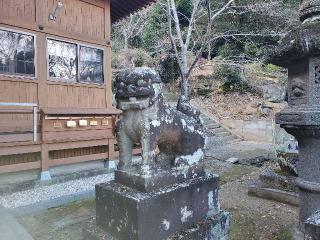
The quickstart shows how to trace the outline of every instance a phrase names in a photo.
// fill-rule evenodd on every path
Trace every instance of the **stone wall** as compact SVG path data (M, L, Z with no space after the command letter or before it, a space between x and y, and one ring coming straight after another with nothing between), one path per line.
M280 146L283 145L284 149L290 140L295 138L287 133L271 120L239 120L227 119L223 119L219 122L225 127L226 127L241 137L246 141L251 141L264 142L275 143Z
M222 125L228 128L235 133L240 136L246 141L271 142L273 142L274 129L273 125L274 125L271 120L239 120L227 119L223 119L220 121Z

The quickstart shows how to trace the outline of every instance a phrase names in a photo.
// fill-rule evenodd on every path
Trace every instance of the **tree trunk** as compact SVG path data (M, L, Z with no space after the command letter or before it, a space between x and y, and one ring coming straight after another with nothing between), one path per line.
M124 49L127 50L128 50L128 37L126 32L124 29L123 33L124 37Z
M184 47L181 52L181 69L180 73L181 77L181 98L182 96L185 100L189 101L188 83L188 77L189 79L188 72L187 54L187 49Z
M188 86L188 80L186 74L183 74L183 76L181 76L181 95L185 100L189 101Z

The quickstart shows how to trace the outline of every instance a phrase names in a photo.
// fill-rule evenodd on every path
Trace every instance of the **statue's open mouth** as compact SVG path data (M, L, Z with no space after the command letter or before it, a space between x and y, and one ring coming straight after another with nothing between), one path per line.
M144 97L138 96L140 97L136 97L122 98L118 100L118 107L123 110L136 109L143 109L148 107L149 105L149 97Z

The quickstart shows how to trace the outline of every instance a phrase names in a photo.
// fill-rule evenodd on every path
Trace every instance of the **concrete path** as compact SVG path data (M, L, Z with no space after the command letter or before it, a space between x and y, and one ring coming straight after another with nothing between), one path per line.
M15 218L10 215L4 208L0 207L0 240L33 240L33 239L27 231L17 222Z
M225 143L218 145L208 143L206 151L206 156L215 160L225 161L231 158L237 158L240 162L245 161L250 162L250 160L260 159L270 160L275 158L276 153L274 144L270 143L257 142L242 141L238 142L230 143Z

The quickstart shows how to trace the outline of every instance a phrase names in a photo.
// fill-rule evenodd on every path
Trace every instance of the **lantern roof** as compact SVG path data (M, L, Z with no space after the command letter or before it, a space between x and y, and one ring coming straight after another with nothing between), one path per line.
M287 67L293 62L316 55L320 55L320 22L316 22L310 23L306 25L302 25L289 33L282 39L278 47L269 50L267 55L266 62L274 64L283 67Z
M313 56L320 55L320 0L301 0L300 5L300 19L302 23L301 25L290 32L282 39L278 47L269 50L266 58L265 62L274 64L280 66L284 67L288 67L291 63L299 60Z

